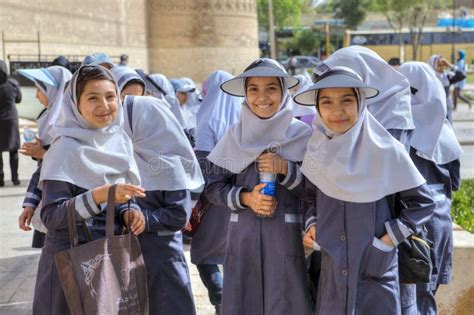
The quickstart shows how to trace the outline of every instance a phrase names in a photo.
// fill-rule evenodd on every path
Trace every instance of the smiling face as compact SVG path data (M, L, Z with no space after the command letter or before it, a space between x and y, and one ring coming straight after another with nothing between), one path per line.
M278 77L252 77L247 80L246 89L246 99L249 107L259 118L269 118L279 111L282 99L282 89Z
M327 88L319 90L318 97L318 109L321 117L325 125L332 131L339 134L348 131L357 122L358 116L358 100L354 88Z
M82 92L79 97L78 106L79 111L84 118L93 128L100 129L110 125L114 120L117 114L118 106L118 100L114 83L108 80L91 80L86 83Z

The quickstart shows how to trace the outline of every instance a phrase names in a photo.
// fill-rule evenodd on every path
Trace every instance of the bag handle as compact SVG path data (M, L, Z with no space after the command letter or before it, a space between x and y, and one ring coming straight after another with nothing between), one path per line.
M76 218L75 201L73 197L67 201L67 215L68 231L70 244L71 248L78 246L79 240L77 231ZM91 232L84 220L80 220L86 237L88 242L92 241L93 239Z
M76 224L75 207L75 202L74 198L72 198L67 201L67 215L68 231L70 244L71 248L76 247L78 244L78 237Z
M114 235L114 227L115 205L115 198L116 186L115 184L110 186L108 192L106 220L106 237L110 237Z

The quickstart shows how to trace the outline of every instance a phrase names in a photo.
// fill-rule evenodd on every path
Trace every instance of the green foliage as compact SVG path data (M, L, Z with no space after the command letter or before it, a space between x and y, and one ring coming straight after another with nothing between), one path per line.
M332 6L333 10L336 14L336 18L340 18L344 19L346 26L351 29L356 29L365 19L368 10L370 10L373 6L374 0L332 0Z
M286 49L292 51L298 51L298 54L305 55L314 55L318 49L320 45L321 41L321 35L320 33L310 29L302 29L295 32L292 39L285 43Z
M460 190L453 193L453 199L451 211L451 214L454 222L461 226L464 230L474 233L474 179L468 179L462 181Z
M293 26L298 25L300 21L303 4L303 0L273 0L273 8L274 24L277 29L279 28ZM259 27L263 28L268 29L268 0L257 0L257 7Z

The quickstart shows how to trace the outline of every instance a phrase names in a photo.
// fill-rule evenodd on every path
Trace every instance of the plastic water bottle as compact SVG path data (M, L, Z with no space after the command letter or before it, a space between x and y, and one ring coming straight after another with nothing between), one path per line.
M265 183L266 185L261 191L262 194L271 196L275 197L276 193L276 174L268 173L261 173L259 174L260 180L260 184Z
M259 174L260 180L260 184L265 183L267 184L261 191L262 194L271 196L275 197L276 193L276 180L277 174L267 173L261 173ZM271 148L265 150L264 153L270 152L271 153L277 153L277 148L275 147L269 147Z
M36 136L35 132L26 126L25 125L23 129L23 133L24 141L27 142L33 142L35 140Z

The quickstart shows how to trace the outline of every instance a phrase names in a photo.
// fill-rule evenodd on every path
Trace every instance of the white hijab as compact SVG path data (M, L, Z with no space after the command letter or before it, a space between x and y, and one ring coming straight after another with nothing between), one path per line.
M218 70L212 73L203 84L203 91L205 87L206 92L197 114L196 141L196 150L210 152L224 135L228 128L239 121L241 108L242 98L229 95L220 89L220 85L225 81L229 80L234 77L225 71ZM212 129L213 134L211 135L207 132Z
M143 188L147 190L175 191L184 189L195 190L203 186L204 182L199 164L191 147L180 125L168 108L162 104L163 101L153 97L125 96L125 130L132 140L135 158L139 170ZM130 105L132 114L129 118Z
M442 57L441 55L436 55L436 54L429 57L428 63L432 68L435 72L436 76L441 82L444 88L445 87L449 87L450 85L449 79L447 73L443 72L445 71L441 72L441 73L436 70L436 67L439 61Z
M131 68L124 66L116 66L111 69L111 71L118 86L119 91L121 92L128 82L132 80L136 80L140 81L143 85L143 93L145 93L146 85L146 84L137 72Z
M234 173L240 173L260 156L265 150L269 149L273 150L282 157L287 160L294 161L302 161L306 148L307 141L311 135L311 128L306 124L295 119L289 105L293 101L285 84L282 84L283 96L279 111L273 117L266 119L260 118L252 112L245 101L242 105L240 121L230 128L207 157L213 163Z
M165 100L169 105L171 111L180 124L183 129L189 129L193 126L189 121L189 114L185 112L185 111L180 104L175 94L174 88L171 83L166 77L165 75L161 74L149 74L150 79L162 89L166 94L161 99Z
M410 136L410 145L417 150L417 154L421 157L433 161L438 164L445 164L455 160L459 159L462 154L462 150L452 128L451 124L446 118L446 98L443 86L436 76L435 72L428 64L420 62L407 62L400 66L399 71L408 78L411 86L417 90L415 94L411 97L412 112L416 128L412 132Z
M314 106L305 106L292 102L292 107L291 107L294 117L299 117L316 114L316 110ZM298 74L300 75L296 75L293 77L299 80L299 84L296 86L297 90L295 94L299 91L301 91L312 83L310 78L306 71L305 72L306 75Z
M340 49L334 53L326 60L322 62L331 68L338 66L342 66L350 68L356 72L363 80L367 84L379 90L380 94L377 97L367 100L367 109L380 123L386 129L412 130L414 127L410 106L410 90L408 80L391 66L376 53L368 48L360 46L352 46Z
M357 88L359 103L359 117L355 125L343 134L336 134L327 128L322 121L321 117L318 112L313 123L314 132L307 146L307 150L301 169L302 173L326 195L339 200L362 203L377 201L385 196L416 187L420 186L425 180L415 166L403 145L392 137L376 119L366 109L367 104L364 92ZM311 91L312 85L303 92Z
M105 184L122 183L141 184L136 163L133 156L132 142L125 132L123 126L123 111L120 101L118 88L116 88L118 108L115 120L107 127L100 129L92 128L79 112L76 94L76 87L77 77L83 67L81 67L73 76L65 92L61 114L56 124L52 129L53 142L50 148L44 156L40 178L40 187L43 180L57 180L67 182L85 189L92 189ZM89 67L99 67L101 66L85 66ZM109 72L111 79L113 74ZM101 67L104 71L109 71Z
M38 127L38 136L44 146L50 145L52 141L52 137L50 134L51 129L58 120L62 106L66 83L71 79L72 75L68 69L60 66L50 66L52 67L38 69L35 71L30 71L26 70L25 72L20 71L20 73L24 75L31 80L35 82L40 81L43 85L37 85L43 93L47 96L48 102L48 106L45 112L41 115L37 121Z

